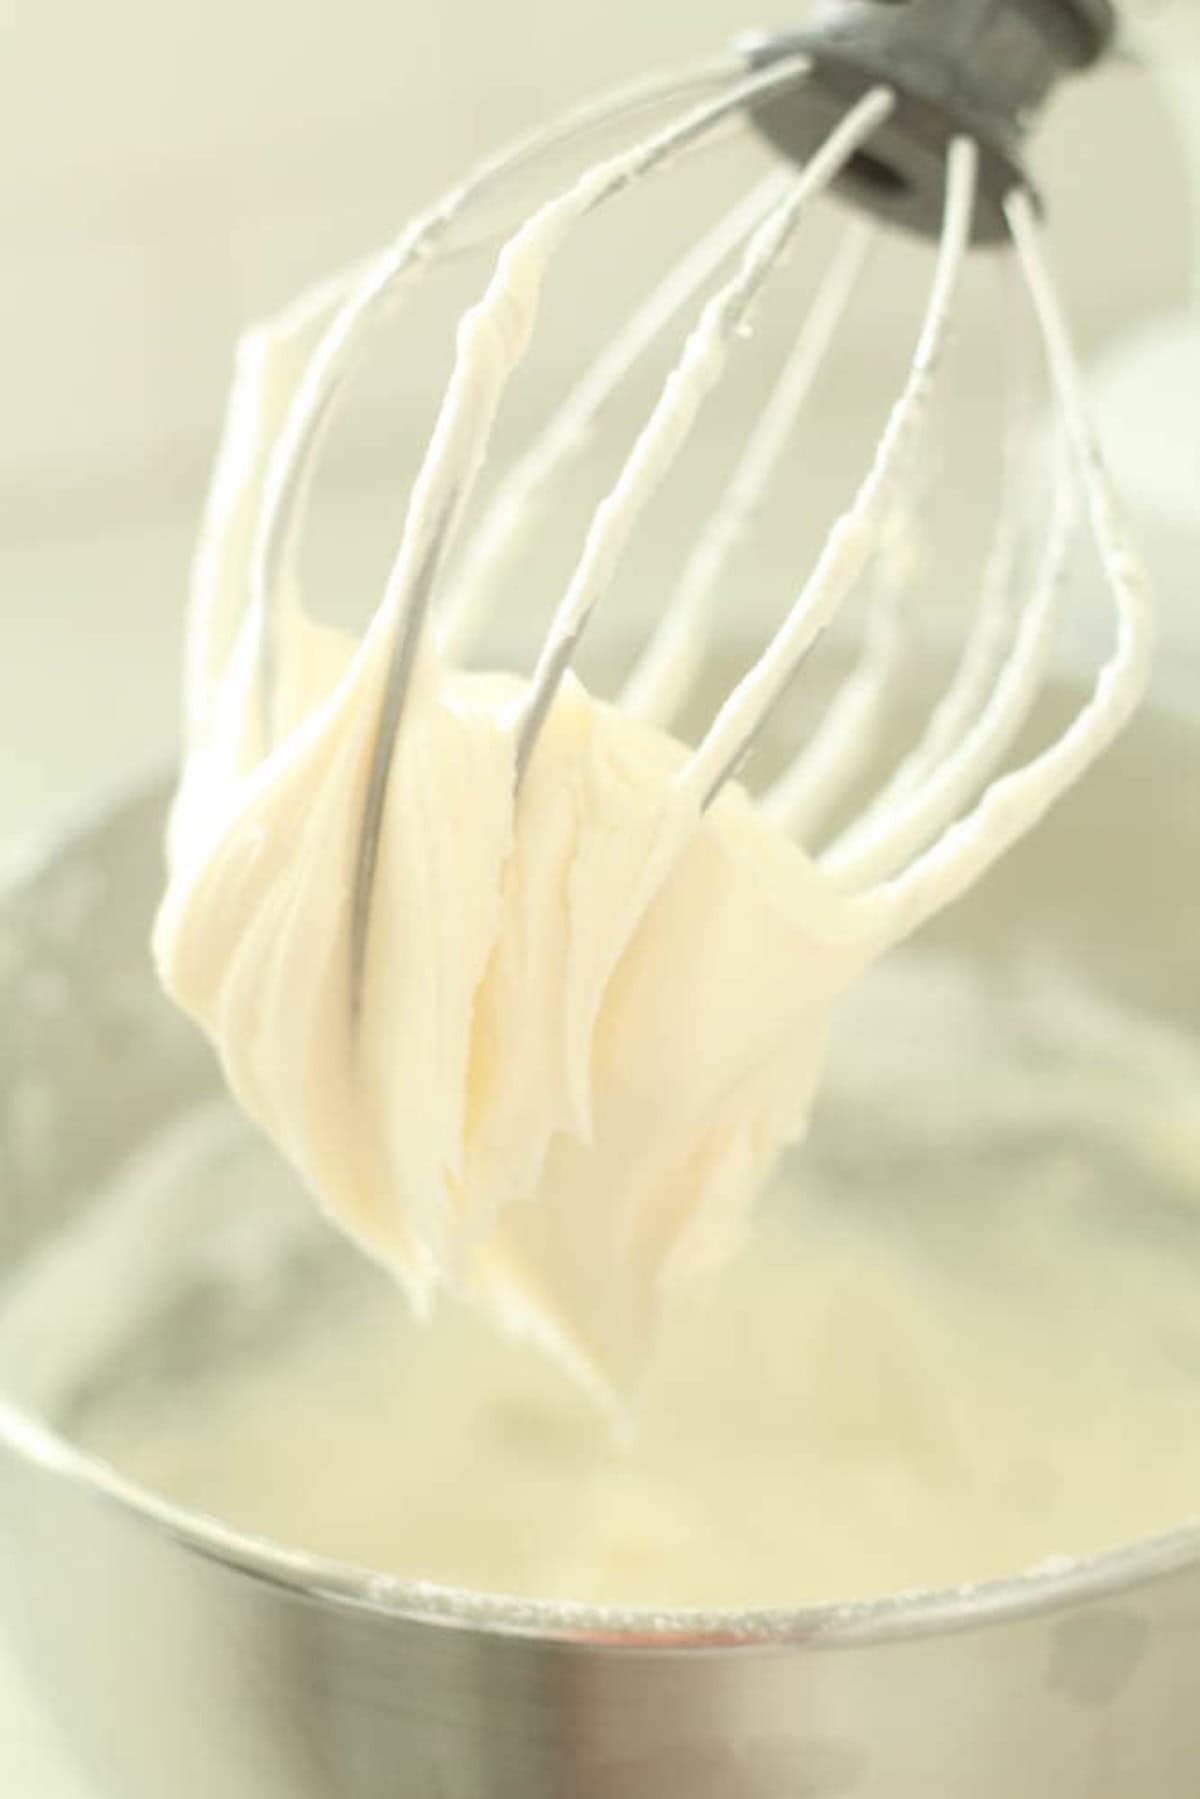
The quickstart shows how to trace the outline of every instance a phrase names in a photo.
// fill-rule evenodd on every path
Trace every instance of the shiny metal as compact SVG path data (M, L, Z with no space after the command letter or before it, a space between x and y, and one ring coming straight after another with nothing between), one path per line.
M569 1612L414 1587L288 1553L153 1499L10 1402L0 1402L0 1619L101 1799L596 1799L1140 1799L1191 1799L1200 1766L1200 1713L1192 1697L1200 1651L1200 1527L1096 1560L988 1588L850 1607L746 1616ZM147 1137L218 1088L200 1039L158 997L144 945L158 886L162 797L152 793L89 825L14 881L0 906L0 1279L10 1279ZM1187 921L1194 894L1159 903L1152 945L1128 935L1149 902L1111 878L1111 808L1122 793L1145 791L1146 766L1123 747L1011 879L995 884L971 917L994 954L1034 906L1084 954L1133 983L1149 1003L1200 1005ZM1169 835L1183 870L1200 847L1183 798ZM1162 805L1187 784L1173 755L1155 789ZM1170 870L1150 863L1148 878L1170 894ZM47 1317L48 1340L67 1334L69 1322ZM1128 816L1134 838L1154 821Z

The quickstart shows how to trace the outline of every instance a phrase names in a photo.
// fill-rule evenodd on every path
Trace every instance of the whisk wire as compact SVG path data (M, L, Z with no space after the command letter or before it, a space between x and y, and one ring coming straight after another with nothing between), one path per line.
M1061 592L1074 533L1076 506L1070 467L1066 467L1055 484L1052 514L1040 563L1028 602L1022 607L1012 649L971 727L909 792L878 812L871 829L837 842L822 859L822 866L847 888L864 888L898 871L910 857L950 824L995 770L1030 716L1049 659L1057 602Z
M548 632L522 708L518 732L518 783L532 753L542 725L590 615L606 587L638 517L687 438L702 401L720 379L730 347L772 269L783 254L807 207L824 191L888 115L894 102L890 90L883 87L872 90L847 114L794 182L787 197L754 235L735 276L709 300L615 484L597 508L587 534L583 554Z
M950 754L974 725L988 699L1014 627L1020 600L1018 580L1020 553L1026 527L1030 484L1028 447L1033 436L1041 398L1035 333L1006 329L1002 346L1009 368L1005 392L1006 418L1000 511L983 575L981 603L969 628L955 671L916 747L906 755L844 837L846 846L857 842L878 816L920 784ZM1004 256L998 266L1002 318L1009 323L1018 316L1021 295L1014 257Z
M643 354L684 306L699 292L755 226L774 208L791 178L787 171L775 170L721 220L658 285L587 370L527 450L518 458L498 489L464 549L460 566L455 570L438 619L439 639L448 655L463 647L480 625L488 603L502 590L504 574L519 540L530 533L558 475L586 446L600 414Z
M958 819L904 870L863 897L859 904L875 912L885 937L904 936L960 895L1008 851L1077 780L1128 723L1149 682L1154 640L1152 589L1134 545L1088 413L1083 379L1063 307L1042 248L1034 203L1025 191L1014 188L1003 207L1042 339L1047 369L1117 618L1117 643L1088 700L1054 742L1028 763L991 784L966 816Z
M879 235L874 223L855 217L845 229L841 243L798 334L797 341L749 439L722 498L687 561L680 583L619 697L623 711L668 726L687 697L703 658L710 623L725 567L752 524L766 488L785 451L862 278Z
M372 893L393 756L408 685L418 661L428 610L447 550L479 474L505 387L528 347L542 285L558 248L578 221L652 171L663 168L763 94L782 91L802 79L810 64L799 56L739 82L628 149L590 168L569 188L541 205L503 246L484 295L460 320L454 366L429 445L412 488L400 546L380 606L359 648L358 657L372 657L381 638L390 645L360 829L352 908L350 993L353 1013L357 1017L365 974ZM537 732L528 715L518 741L518 768L526 760Z
M835 693L812 738L762 798L765 811L790 835L810 845L872 758L892 698L909 633L920 532L915 501L908 494L896 502L884 531L872 575L860 655Z
M855 586L875 553L912 435L924 418L950 324L953 302L970 241L979 155L972 140L960 138L953 143L948 160L944 222L929 302L909 375L884 430L871 467L853 503L832 528L812 574L785 621L757 662L729 695L681 777L707 806L740 766L766 720L790 684L811 647Z
M603 96L587 100L480 162L468 175L408 223L396 240L362 269L352 270L329 287L323 297L329 320L294 399L267 472L248 570L248 606L257 624L264 711L269 722L273 711L274 660L271 615L277 596L288 588L287 571L295 552L295 524L304 514L304 499L336 401L372 327L409 282L429 267L457 221L501 184L599 125L614 123L648 106L679 101L716 84L726 85L739 63L724 55L682 68L645 75ZM724 117L725 90L717 103Z

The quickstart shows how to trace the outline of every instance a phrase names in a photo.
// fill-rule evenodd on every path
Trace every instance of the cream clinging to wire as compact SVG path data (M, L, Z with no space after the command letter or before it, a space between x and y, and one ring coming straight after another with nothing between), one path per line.
M780 1150L803 1133L832 1008L872 959L954 899L1024 835L1118 733L1144 690L1151 638L1149 600L1087 419L1077 367L1019 159L1021 129L1058 74L1100 52L1111 19L1101 0L830 0L806 34L752 42L731 62L648 82L495 160L412 225L393 248L246 341L198 567L189 649L189 754L171 826L171 878L155 941L166 986L214 1037L234 1090L343 1223L396 1269L418 1305L448 1284L552 1342L602 1392L629 1381L671 1284L725 1255ZM1012 482L976 626L921 744L831 840L824 821L861 769L898 670L915 581L911 495L962 271L973 245L1005 237L1027 286L1061 432L1056 489L1029 594L1021 601L1009 539L1028 484ZM383 598L360 643L313 623L300 602L293 553L321 431L370 321L430 264L481 194L575 130L664 108L683 108L540 203L502 249L486 292L459 322L456 360ZM911 365L864 478L777 631L692 748L672 733L720 605L724 570L803 414L815 372L889 228L928 231L936 217L932 284ZM764 134L788 160L671 271L506 476L454 564L451 560L506 386L530 343L542 285L563 245L600 208L738 124ZM804 218L832 187L868 202L873 221L854 218L777 387L616 703L593 699L570 671L576 647L648 503L682 448ZM464 673L457 657L504 590L513 550L625 374L677 313L705 294L681 353L591 524L531 675ZM1030 763L1002 773L1039 689L1064 561L1081 515L1090 522L1117 620L1117 647L1078 717ZM824 628L864 583L872 606L862 654L799 763L758 803L732 780Z

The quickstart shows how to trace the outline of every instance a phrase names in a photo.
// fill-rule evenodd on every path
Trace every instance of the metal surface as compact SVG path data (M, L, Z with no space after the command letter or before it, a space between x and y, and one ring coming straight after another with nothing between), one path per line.
M0 1405L0 1615L25 1668L41 1686L98 1793L124 1799L502 1799L965 1799L1190 1799L1200 1761L1200 1720L1191 1696L1200 1641L1200 1529L1090 1563L987 1589L841 1609L735 1616L574 1613L413 1587L289 1554L152 1499L11 1405ZM96 825L14 886L0 908L6 1032L0 1051L0 1247L9 1276L144 1138L216 1088L207 1054L156 993L143 944L159 881L160 798L151 795ZM1086 868L1107 838L1060 844ZM28 1105L31 1070L49 1083L38 1121Z
M794 161L806 162L839 116L877 83L887 82L898 94L894 116L841 176L840 187L856 203L899 227L927 236L938 232L943 200L947 151L955 136L969 135L981 146L980 193L975 226L976 242L1001 244L1007 236L1002 204L1012 188L1029 185L1020 160L1025 135L1060 77L1094 61L1110 46L1116 19L1108 0L824 0L802 30L751 34L739 46L753 68L799 52L813 59L812 78L794 93L756 106L757 123L771 142Z

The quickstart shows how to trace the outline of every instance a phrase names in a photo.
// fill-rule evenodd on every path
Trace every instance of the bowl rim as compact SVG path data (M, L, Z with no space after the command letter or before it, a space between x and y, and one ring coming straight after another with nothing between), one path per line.
M528 1598L415 1580L286 1546L159 1495L64 1438L57 1430L0 1393L0 1448L123 1516L126 1522L152 1530L186 1552L307 1601L375 1615L386 1620L568 1647L650 1652L868 1647L930 1635L948 1635L1094 1604L1200 1568L1200 1518L1077 1559L1062 1555L1016 1575L956 1586L915 1589L870 1599L773 1607L729 1608L613 1606Z

